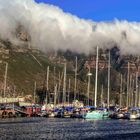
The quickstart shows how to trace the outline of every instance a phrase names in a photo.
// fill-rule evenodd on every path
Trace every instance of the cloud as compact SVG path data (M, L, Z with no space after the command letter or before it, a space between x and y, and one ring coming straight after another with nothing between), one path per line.
M40 50L47 51L51 49L54 50L58 50L60 49L64 51L68 49L75 52L81 53L85 53L87 54L95 50L97 45L102 48L110 48L116 45L120 48L122 54L138 54L140 50L140 23L135 22L121 21L115 20L111 22L93 22L95 21L81 19L75 16L68 13L63 12L60 8L52 5L46 4L41 3L40 5L33 0L0 0L0 38L9 40L17 43L18 41L15 35L16 30L19 25L23 26L25 30L30 36L31 45L40 49Z

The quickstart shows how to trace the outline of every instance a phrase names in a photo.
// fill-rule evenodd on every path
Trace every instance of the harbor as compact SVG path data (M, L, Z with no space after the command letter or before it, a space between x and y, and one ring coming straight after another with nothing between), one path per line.
M56 76L56 67L54 67L53 72L53 89L50 85L50 66L47 67L46 76L42 90L38 93L37 89L37 85L36 80L34 83L33 94L15 98L15 94L14 92L11 98L6 97L7 87L8 62L6 63L5 68L4 83L3 90L3 97L0 98L0 118L27 117L50 117L65 118L67 117L72 118L95 119L103 119L107 118L116 119L140 119L140 112L139 105L140 101L139 94L139 86L138 71L131 71L130 75L130 63L128 62L127 72L125 75L126 80L124 84L125 88L126 88L125 93L126 91L125 99L124 97L122 101L123 89L123 83L122 74L121 76L119 88L120 88L119 95L116 103L112 104L110 99L111 89L111 61L111 57L110 50L108 51L107 67L104 69L107 70L107 85L105 95L103 96L103 83L102 86L99 83L99 48L97 45L96 49L95 62L95 71L94 86L91 82L91 77L92 75L90 65L89 66L87 76L88 76L87 83L87 93L85 94L83 99L79 100L77 94L78 90L80 90L77 83L78 81L77 75L78 71L78 63L77 57L75 57L74 84L73 88L71 88L71 78L68 79L69 75L67 71L67 60L63 65L62 75ZM91 96L91 84L94 88ZM132 86L131 80L134 81ZM54 90L54 93L49 91ZM99 91L99 87L102 87L100 90ZM78 95L81 95L80 91ZM116 100L112 98L114 101ZM99 99L100 96L100 101Z
M89 0L85 1L79 0L77 1L71 0L0 0L0 140L140 140L140 38L140 7L140 1L136 0L132 1L122 0L113 1L105 0Z
M75 140L73 139L82 140L91 140L95 139L100 140L100 139L105 140L113 139L118 140L129 140L133 139L134 140L138 140L140 136L140 129L139 124L140 126L140 121L138 120L132 120L134 121L126 120L84 120L64 118L65 119L59 118L20 118L18 119L5 119L0 121L0 131L1 139L4 140L19 140L17 139L24 140L52 140L56 139L63 140Z

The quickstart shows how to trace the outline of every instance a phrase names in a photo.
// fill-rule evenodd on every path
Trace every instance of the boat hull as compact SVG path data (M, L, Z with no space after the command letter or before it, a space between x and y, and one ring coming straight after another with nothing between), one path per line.
M99 111L91 111L93 112L89 112L84 115L83 118L88 119L102 119L110 117L109 116L109 112Z
M124 113L114 113L109 116L111 119L124 119L125 117Z
M128 119L140 119L140 114L135 114L135 115L133 114L129 114L125 117Z

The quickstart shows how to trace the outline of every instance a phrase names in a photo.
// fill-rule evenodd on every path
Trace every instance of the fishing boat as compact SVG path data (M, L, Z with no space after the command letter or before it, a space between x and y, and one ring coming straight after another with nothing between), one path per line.
M75 109L72 113L70 117L73 118L82 118L82 114L80 109Z
M91 109L89 108L92 108L92 106L87 106L89 107L85 107L75 108L72 113L71 118L83 118L83 115L86 114L87 111Z
M112 113L108 116L112 119L125 119L126 117L127 108L119 108L117 109Z
M46 110L42 110L37 114L39 118L40 117L48 117L49 115L47 111Z
M131 107L130 111L129 111L125 114L125 118L128 119L140 119L140 109L136 107L132 108Z
M74 108L72 107L68 107L70 106L66 107L63 107L58 109L57 112L55 109L55 117L60 118L66 118L71 117L72 113Z

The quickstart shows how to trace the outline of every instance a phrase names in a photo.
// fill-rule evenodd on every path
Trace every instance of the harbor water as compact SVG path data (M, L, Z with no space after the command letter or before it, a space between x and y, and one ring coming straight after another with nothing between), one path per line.
M139 140L140 138L140 120L133 120L135 121L127 120L87 120L81 119L61 118L15 118L13 119L1 119L0 122L0 139L3 140L82 140L87 139L92 140L96 139L111 140L130 140L128 139Z

